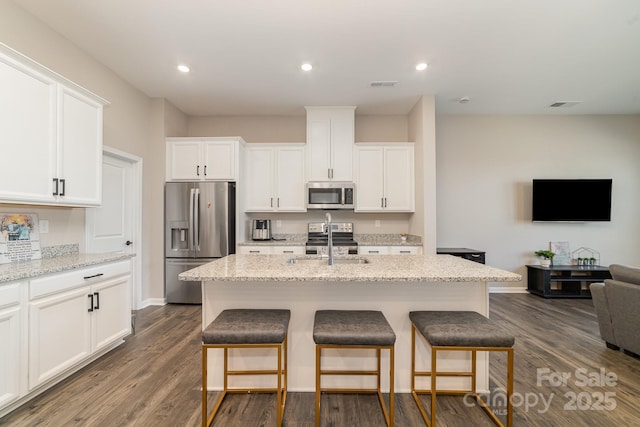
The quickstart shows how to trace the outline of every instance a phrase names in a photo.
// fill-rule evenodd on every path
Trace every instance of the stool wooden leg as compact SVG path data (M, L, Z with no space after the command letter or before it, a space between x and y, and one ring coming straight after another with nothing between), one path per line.
M207 427L207 414L208 416L207 407L207 348L204 346L202 346L202 406L202 427Z
M281 426L283 413L281 405L282 399L283 398L282 393L282 350L281 346L278 346L277 351L277 361L278 365L277 372L277 382L276 399L277 407L276 405L277 413L277 427Z
M431 427L436 427L436 401L437 367L437 350L432 347L431 362L431 372L430 376L431 382L431 416Z
M393 345L390 349L390 389L389 393L390 411L389 417L390 421L389 423L389 427L394 427L395 400L394 395L394 348Z
M321 395L320 391L321 383L320 376L321 360L320 362L321 354L321 347L318 345L316 345L316 385L315 408L315 426L318 427L320 426L320 403Z
M507 427L513 427L513 403L514 375L514 349L510 348L507 352L508 353L507 376Z

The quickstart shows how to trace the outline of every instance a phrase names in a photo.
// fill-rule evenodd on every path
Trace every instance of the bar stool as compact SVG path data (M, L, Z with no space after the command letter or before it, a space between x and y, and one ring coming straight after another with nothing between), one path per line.
M231 309L222 311L219 316L204 329L202 336L202 426L207 427L211 424L225 397L229 393L266 392L276 393L277 409L277 427L282 424L287 392L287 334L290 317L290 310L263 309ZM228 370L228 349L264 349L277 350L277 368L270 370ZM207 351L214 348L224 349L224 385L222 394L217 401L211 414L208 416L207 399ZM274 388L228 388L228 376L249 375L255 376L268 375L276 376L278 385Z
M313 338L316 345L316 380L315 423L316 427L320 426L320 404L322 392L339 393L376 393L378 397L387 425L393 427L394 423L394 346L396 337L393 330L382 313L378 311L324 310L315 312ZM377 370L329 370L321 368L322 349L343 349L372 349L376 351L377 365ZM329 388L321 387L321 379L322 375L373 375L377 377L377 389ZM389 350L390 368L389 409L388 412L381 391L381 352L384 348Z
M463 394L472 393L477 402L498 426L505 427L493 411L481 398L476 390L476 351L490 352L502 351L507 353L507 405L506 418L508 427L513 426L513 406L512 402L514 374L514 352L513 347L515 338L502 329L497 323L476 312L468 311L411 311L409 317L412 323L411 378L411 390L426 425L430 427L436 427L436 394ZM471 351L471 372L445 372L437 371L436 363L438 351ZM416 330L424 338L431 348L431 371L416 371L415 355L416 339ZM471 390L437 390L436 385L437 376L460 377L466 377L471 379ZM430 390L416 389L414 380L420 376L429 376L431 381ZM431 412L429 418L419 398L418 394L430 394Z

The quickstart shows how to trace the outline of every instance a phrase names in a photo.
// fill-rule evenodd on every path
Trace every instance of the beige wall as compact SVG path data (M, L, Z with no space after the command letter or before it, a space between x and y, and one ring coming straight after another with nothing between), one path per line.
M488 264L524 274L525 282L510 286L526 286L526 264L537 264L533 251L547 248L550 241L569 241L571 250L581 247L593 248L601 253L601 264L620 263L640 265L640 167L640 115L628 116L437 116L437 165L438 169L437 196L437 246L469 247L485 251ZM531 181L535 178L613 178L612 222L600 223L531 223Z
M435 96L422 96L410 112L408 129L410 141L415 142L415 170L416 194L415 213L410 219L409 229L411 234L423 236L423 249L425 254L435 253L436 249L436 163L435 152L436 148L435 127Z
M148 273L162 265L162 259L148 250L153 247L153 239L162 235L161 216L157 214L162 211L161 198L154 196L164 178L163 163L158 168L154 162L156 150L164 150L163 138L152 141L152 111L150 99L138 90L121 79L106 67L12 3L4 0L0 5L0 41L111 102L104 110L104 144L135 155L144 159L143 172L143 247L142 251L143 279L141 293L143 300L162 298L162 286L152 282L152 278ZM29 207L23 210L38 213L40 218L50 220L50 233L42 236L41 244L45 246L67 243L79 243L84 250L84 209Z
M180 136L240 136L248 143L306 142L306 116L208 116L206 117L189 117L188 122L188 135Z

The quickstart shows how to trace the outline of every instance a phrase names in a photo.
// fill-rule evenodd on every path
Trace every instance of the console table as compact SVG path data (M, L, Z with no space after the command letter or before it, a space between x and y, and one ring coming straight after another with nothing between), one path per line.
M473 249L465 248L437 248L436 253L439 254L444 254L456 256L483 264L485 264L485 252Z
M591 298L589 287L590 284L596 282L602 282L606 279L610 279L611 277L608 267L600 266L589 266L563 265L544 267L537 265L527 265L528 291L533 294L548 298Z

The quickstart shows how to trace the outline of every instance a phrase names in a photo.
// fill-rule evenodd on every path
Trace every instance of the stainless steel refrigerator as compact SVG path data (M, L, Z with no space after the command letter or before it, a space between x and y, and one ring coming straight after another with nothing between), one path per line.
M202 303L201 282L187 282L178 280L178 274L227 255L235 253L235 232L236 226L235 211L236 199L234 182L174 182L165 184L165 295L168 303L179 303L198 304Z

